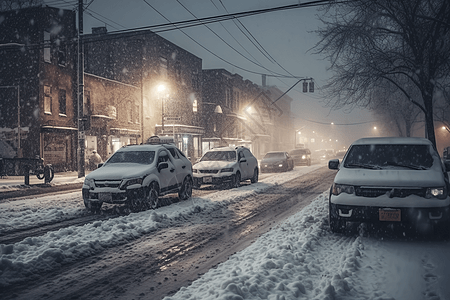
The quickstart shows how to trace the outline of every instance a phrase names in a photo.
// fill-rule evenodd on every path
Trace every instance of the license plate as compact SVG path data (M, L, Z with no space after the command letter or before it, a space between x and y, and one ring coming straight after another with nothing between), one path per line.
M379 221L389 221L400 222L401 220L401 210L399 209L380 209L379 212Z
M212 183L212 177L203 177L203 182L206 183Z
M110 193L99 193L99 201L105 201L103 202L111 201L112 199L112 194Z

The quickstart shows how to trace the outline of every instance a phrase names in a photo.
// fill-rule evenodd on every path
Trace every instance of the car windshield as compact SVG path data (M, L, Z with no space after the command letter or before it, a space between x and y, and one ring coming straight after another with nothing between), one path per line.
M306 150L294 150L289 153L291 155L301 155L306 154Z
M284 153L282 152L274 152L272 153L268 153L263 157L266 158L284 158Z
M393 145L391 144L387 145L381 144L379 145L354 145L349 151L344 163L344 167L357 167L362 165L367 166L371 166L371 168L384 167L404 167L414 169L427 169L431 167L433 163L433 158L430 152L429 146L425 145Z
M107 162L107 164L116 163L131 163L146 164L150 164L154 161L155 155L155 151L122 151L120 152L116 152Z
M206 153L205 153L201 160L202 161L236 161L236 152L234 151L211 151Z

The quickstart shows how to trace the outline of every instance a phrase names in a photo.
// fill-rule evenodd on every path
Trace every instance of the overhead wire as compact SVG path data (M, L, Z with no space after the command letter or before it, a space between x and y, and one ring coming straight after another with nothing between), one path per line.
M272 73L279 75L284 76L284 74L281 74L274 71L272 71L265 67L261 64L250 59L244 55L226 41L207 25L203 25L210 31L223 42L237 53L252 63ZM178 0L176 0L179 4L195 18L198 19L189 9ZM237 40L233 37L238 44L245 49ZM232 36L230 32L224 27L227 32ZM222 25L223 26L220 22L218 23ZM290 75L294 76L291 74L290 74ZM255 59L253 56L252 57Z

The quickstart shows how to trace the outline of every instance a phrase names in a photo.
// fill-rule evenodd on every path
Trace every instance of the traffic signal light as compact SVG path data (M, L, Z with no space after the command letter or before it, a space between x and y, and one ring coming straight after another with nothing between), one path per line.
M308 84L305 80L303 83L303 91L304 93L308 92Z
M314 93L314 82L310 81L312 82L309 82L309 92Z

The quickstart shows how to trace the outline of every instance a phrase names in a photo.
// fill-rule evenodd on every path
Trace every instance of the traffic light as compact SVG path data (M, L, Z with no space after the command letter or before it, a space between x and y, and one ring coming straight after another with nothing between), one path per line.
M314 93L314 82L312 81L310 82L309 83L309 92Z
M308 92L308 84L305 80L303 83L303 91L304 93Z

